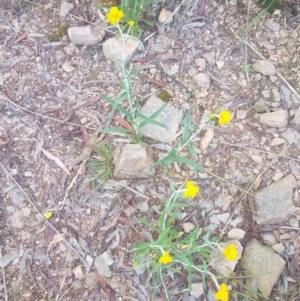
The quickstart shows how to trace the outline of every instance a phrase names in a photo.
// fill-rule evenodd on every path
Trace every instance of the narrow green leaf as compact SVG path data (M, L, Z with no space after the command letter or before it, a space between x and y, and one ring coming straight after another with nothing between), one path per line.
M190 151L190 152L192 156L195 161L197 160L197 156L193 142L189 142L188 144Z
M137 112L134 114L145 122L148 123L161 127L166 128L166 125L165 125L150 118L138 112Z
M155 112L148 118L153 119L154 119L165 109L168 104L169 103L166 103L164 104ZM140 124L140 128L141 128L147 124L147 122L145 121Z
M124 134L133 133L132 130L124 129L102 129L98 132L102 133L115 134Z
M177 162L185 163L187 165L195 169L197 169L204 174L205 170L201 165L194 161L184 157L177 155L176 154L174 160Z
M189 134L189 126L186 124L190 124L191 115L190 110L188 110L185 120L182 120L182 122L184 125L183 142L183 144L186 144L188 140Z
M174 158L176 154L176 150L174 149L172 149L167 155L167 156L159 160L154 163L154 166L158 166L163 164L166 163L170 163L175 162L174 159Z

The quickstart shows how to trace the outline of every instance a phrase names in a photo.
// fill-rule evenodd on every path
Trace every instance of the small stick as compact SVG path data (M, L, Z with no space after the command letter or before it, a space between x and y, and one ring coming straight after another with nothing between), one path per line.
M113 180L110 180L115 184L121 186L140 196L141 197L145 198L146 200L150 200L150 198L142 194L136 190L133 189L126 185Z
M296 161L300 161L300 159L298 159L286 156L279 154L274 153L262 150L248 147L242 146L236 144L224 142L221 142L219 143L223 144L236 147L245 149L250 150L256 151L269 154L273 154L272 155L284 158ZM297 135L299 136L296 138L297 140L300 136L300 135Z

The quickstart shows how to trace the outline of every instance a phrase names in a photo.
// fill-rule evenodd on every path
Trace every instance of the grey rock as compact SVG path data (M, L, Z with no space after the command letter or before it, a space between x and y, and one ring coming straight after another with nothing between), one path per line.
M287 126L288 116L288 112L285 110L281 110L281 109L274 112L268 113L264 113L260 115L260 123L271 127L283 127Z
M299 221L294 217L293 217L289 219L289 222L290 226L294 228L298 228L299 226Z
M270 98L271 96L270 90L264 90L261 92L264 98Z
M138 203L137 207L143 212L145 212L149 211L149 205L147 201L145 201L141 203Z
M155 120L165 125L167 128L160 127L152 124L148 124L142 128L141 132L145 136L152 139L159 141L163 143L171 143L174 139L179 127L180 123L180 111L174 107L168 104L166 108L157 116ZM152 96L147 102L142 109L141 113L146 116L149 117L162 107L165 103L155 96Z
M267 244L272 246L278 243L278 241L274 233L270 232L265 232L267 233L262 233L261 236L265 244Z
M270 91L272 91L272 97L275 102L280 102L281 99L280 94L277 88L274 88Z
M272 19L268 19L265 23L266 26L270 29L274 31L278 31L280 27L279 23L276 22Z
M285 139L279 138L277 137L273 139L270 145L271 146L276 146L286 143Z
M65 17L74 7L75 6L71 3L66 2L62 2L61 5L60 9L60 13L59 13L61 17Z
M258 72L264 75L271 76L276 74L276 70L274 65L271 63L267 61L263 60L257 60L253 66L253 69Z
M193 78L193 79L198 86L205 89L209 89L210 87L210 76L208 74L204 73L200 73L196 74Z
M288 142L288 146L289 145L295 142L295 138L296 138L294 133L290 128L286 131L281 133L281 136Z
M112 275L109 266L110 265L107 261L104 255L102 254L95 258L94 264L100 276L107 278L110 278Z
M286 220L290 213L296 210L295 209L292 199L293 195L293 189L297 184L295 178L291 173L289 175L277 182L257 192L255 197L256 203L257 215L254 216L254 218L258 224L272 223L271 224L282 222Z
M123 147L119 145L116 149L113 156L113 161L115 165L114 176L118 178L126 179L141 178L147 178L151 177L155 175L155 169L153 159L153 149L149 145L145 144L145 148L138 144L127 144L123 146Z
M204 58L210 65L214 65L216 62L216 53L214 52L210 52L206 53L202 54L202 55Z
M239 240L244 238L245 234L245 231L241 229L237 228L233 228L235 229L231 229L227 234L228 238L231 239L235 239Z
M248 112L249 111L243 110L237 110L236 113L236 119L238 120L242 120L246 119Z
M18 251L14 251L11 253L7 254L0 258L0 267L3 269L4 268L11 262L15 259L18 258L19 254L19 252Z
M285 100L289 102L290 100L291 94L291 90L284 85L280 87L280 92Z
M73 44L76 45L81 45L90 46L95 45L101 41L104 37L105 36L105 32L100 26L96 25L91 25L90 23L90 25L75 27L70 27L68 30L68 36Z
M264 297L268 299L271 293L272 289L274 285L278 279L285 265L285 261L277 254L273 250L269 248L263 247L257 240L253 239L246 244L241 262L243 268L248 271L249 274L256 279L258 287Z
M289 160L289 167L292 173L296 178L300 177L300 170L299 166L296 165L293 160Z
M256 82L260 81L262 77L261 74L257 73L255 76L255 82Z
M217 215L217 217L222 223L226 223L230 216L230 213L226 212L228 213L225 213Z
M263 41L262 44L266 49L271 50L275 49L276 47L273 45L268 41Z
M204 288L202 283L193 283L192 282L191 287L190 295L195 297L198 298L202 295L204 294Z
M293 121L295 124L299 125L300 123L300 107L296 110L295 115Z

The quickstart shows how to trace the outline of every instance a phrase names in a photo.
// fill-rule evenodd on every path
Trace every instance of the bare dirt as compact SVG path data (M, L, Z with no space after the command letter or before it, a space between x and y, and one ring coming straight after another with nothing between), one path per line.
M300 145L296 139L300 132L300 125L294 123L293 119L300 104L300 90L299 43L300 27L295 16L291 15L286 26L284 11L264 15L245 31L262 9L253 3L249 7L242 1L208 1L203 14L198 14L200 5L188 10L183 5L171 26L167 26L162 34L154 33L144 44L144 48L137 53L132 62L146 67L133 79L134 95L143 104L150 95L158 92L162 86L172 94L172 105L182 110L191 109L193 124L198 125L204 109L214 113L221 108L230 110L236 116L228 126L214 128L215 137L206 150L200 150L201 134L196 142L196 152L207 173L201 176L185 166L171 165L166 171L158 167L156 176L146 180L139 179L125 183L135 191L120 186L104 187L96 191L88 180L91 175L84 163L87 158L83 152L87 132L90 136L103 127L110 110L102 95L114 98L120 90L119 83L121 76L112 63L104 57L101 44L91 47L75 47L65 35L53 42L53 35L62 26L80 26L98 19L95 3L74 0L72 14L64 18L59 16L60 2L56 1L29 3L17 3L3 0L0 6L0 209L1 255L15 254L14 258L3 270L0 286L0 300L149 300L152 290L144 287L145 274L138 276L132 268L133 255L130 251L134 243L142 240L145 233L139 221L143 216L150 222L157 219L157 211L169 193L167 178L178 184L183 183L187 176L197 182L201 189L201 195L192 201L182 222L191 222L198 227L211 228L215 236L224 235L233 227L245 230L244 245L252 236L262 242L261 233L253 220L255 209L254 199L244 197L244 191L250 189L250 195L256 192L251 185L260 174L261 180L255 189L261 188L283 176L293 172L298 182L298 187L294 193L294 203L298 210L294 217L298 223L298 227L288 221L267 230L274 232L287 251L293 247L293 253L284 252L284 258L289 264L285 272L288 285L287 292L275 287L271 300L300 300L299 289L296 284L299 280L300 259L299 220L299 179ZM269 127L259 123L259 108L253 105L260 100L270 110L281 108L289 112L289 124L281 128ZM259 76L250 69L246 74L243 70L260 58L258 53L271 60L283 76ZM105 252L112 258L106 281L97 275L95 265L89 266L88 259L93 259ZM207 60L204 72L211 76L211 87L207 90L199 88L192 77L200 71L194 60L203 57ZM287 81L295 90L288 100L274 100L272 89L278 91ZM294 142L271 146L271 142L289 129L295 134ZM187 288L187 281L182 274L173 280L165 279L170 288ZM214 225L210 218L226 212L230 213L230 220L226 223L219 221ZM56 209L49 225L38 212L43 213L52 208ZM115 147L119 140L106 135L104 142ZM171 300L192 300L187 291ZM141 42L154 32L155 28L145 28ZM156 20L163 2L152 7ZM174 66L177 71L170 76L165 73ZM133 61L144 56L152 56L151 60ZM162 300L164 292L158 292L157 300ZM62 168L62 164L69 170L70 176ZM285 225L293 229L278 229ZM204 294L199 300L209 300ZM55 163L52 159L59 159L61 163ZM162 151L156 149L155 157ZM139 196L136 191L147 197Z

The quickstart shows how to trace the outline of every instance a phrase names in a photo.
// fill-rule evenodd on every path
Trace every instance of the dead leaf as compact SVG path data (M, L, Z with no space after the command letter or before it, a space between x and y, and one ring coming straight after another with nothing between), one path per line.
M26 262L26 272L27 276L31 279L32 283L35 283L35 280L32 274L31 267L31 263L29 259L27 259Z
M129 130L133 130L133 127L125 120L119 117L113 117L114 120L121 124L124 128Z
M89 137L88 133L86 128L82 127L80 129L82 133L82 138L86 145L88 143Z
M95 276L97 281L99 284L101 288L110 299L110 290L107 286L107 284L104 279L104 278L100 276L98 272L95 272Z
M176 55L169 53L162 53L164 54L160 54L156 56L156 60L157 59L161 61L172 60L178 60L178 57Z
M20 38L18 38L12 43L8 46L8 48L12 45L17 43L26 38L28 34L28 32L26 31L20 36L18 37Z
M56 232L55 232L54 228L50 225L48 225L46 234L45 239L44 246L48 247L49 244L52 240Z
M153 78L152 78L148 81L159 86L164 87L165 85L161 82Z
M50 153L44 149L42 147L41 149L46 157L51 160L53 161L61 168L70 176L70 173L66 166L63 164L61 160L54 156Z
M119 215L115 217L107 224L107 225L100 228L99 227L99 231L101 231L105 232L109 230L111 228L115 226L118 221L120 216Z
M260 185L262 178L259 174L258 176L254 182L253 185L253 189L256 191Z

